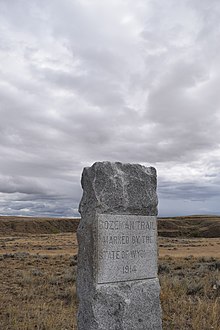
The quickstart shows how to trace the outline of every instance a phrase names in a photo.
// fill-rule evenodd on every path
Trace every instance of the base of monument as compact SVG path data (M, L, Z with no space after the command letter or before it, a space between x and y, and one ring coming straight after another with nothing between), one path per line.
M78 316L78 329L81 330L162 330L161 318L161 309L159 301L160 287L158 278L136 281L131 281L114 284L105 284L97 285L94 295L90 292L87 292L87 297L84 297L83 302L79 305Z

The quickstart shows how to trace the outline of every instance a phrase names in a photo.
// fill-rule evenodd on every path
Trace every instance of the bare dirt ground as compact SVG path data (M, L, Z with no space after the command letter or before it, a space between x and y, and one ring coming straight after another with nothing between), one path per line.
M13 231L0 232L0 330L71 330L76 329L76 319L77 301L75 284L77 261L76 263L77 243L75 232L65 232L61 233L59 228L56 224L56 233L41 233L50 228L54 231L54 222L47 227L43 222L44 230L36 223L38 230L37 234ZM219 330L220 318L220 238L159 237L159 274L161 286L161 300L163 312L163 330L183 330L187 329L202 330ZM18 228L24 228L23 224Z

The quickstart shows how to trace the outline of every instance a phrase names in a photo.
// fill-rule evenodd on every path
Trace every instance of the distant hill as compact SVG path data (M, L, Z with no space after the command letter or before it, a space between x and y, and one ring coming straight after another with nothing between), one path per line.
M72 218L49 218L27 217L3 216L0 216L0 235L6 235L27 234L47 234L67 232L76 232L80 219Z
M198 216L186 216L163 218L158 218L158 235L164 237L202 237L211 238L220 237L220 216L206 216L200 215ZM76 232L80 219L74 218L49 218L27 217L0 216L0 235L33 234L47 234L67 232Z
M184 216L164 218L159 218L158 225L158 232L159 236L168 237L200 237L211 238L220 237L220 216L195 215L197 216Z

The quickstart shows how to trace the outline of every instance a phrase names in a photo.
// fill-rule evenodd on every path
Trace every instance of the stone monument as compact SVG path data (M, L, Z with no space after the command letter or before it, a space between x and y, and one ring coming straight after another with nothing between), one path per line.
M136 164L128 164L104 162L98 162L83 170L82 179L83 194L79 209L81 219L77 233L79 247L78 258L77 291L79 300L78 319L78 330L162 330L161 312L159 296L160 288L157 276L157 217L156 170L151 167L146 167Z

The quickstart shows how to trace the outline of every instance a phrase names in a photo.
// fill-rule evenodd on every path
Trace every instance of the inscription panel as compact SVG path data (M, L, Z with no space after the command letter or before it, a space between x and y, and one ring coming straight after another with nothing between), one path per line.
M157 276L157 218L153 216L121 215L99 214L96 220L97 242L97 267L96 280L98 284L107 283L153 278Z

